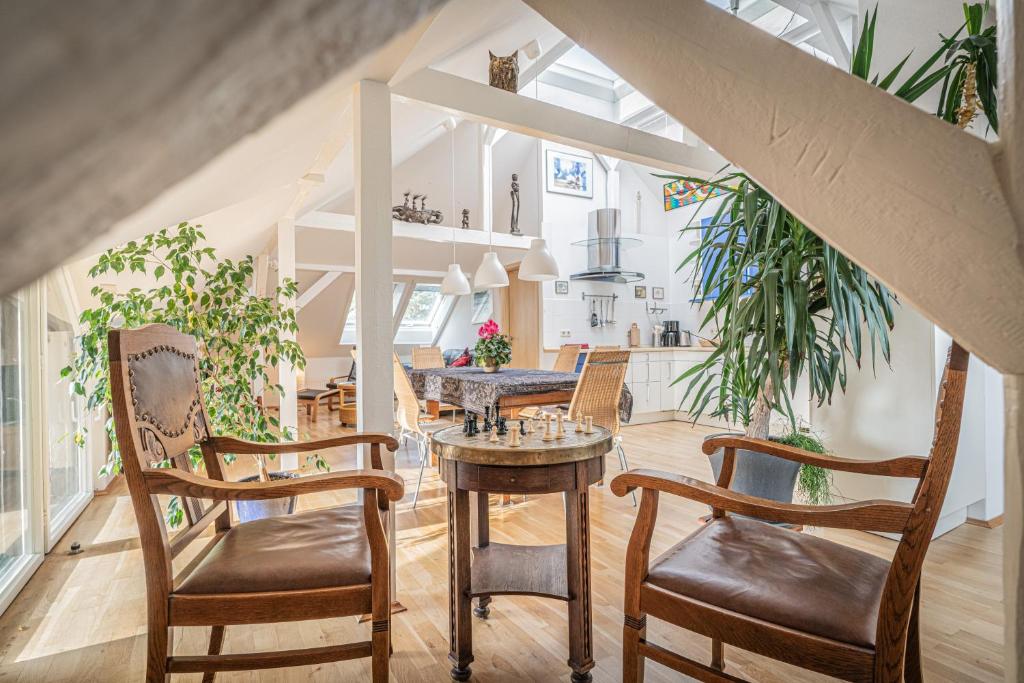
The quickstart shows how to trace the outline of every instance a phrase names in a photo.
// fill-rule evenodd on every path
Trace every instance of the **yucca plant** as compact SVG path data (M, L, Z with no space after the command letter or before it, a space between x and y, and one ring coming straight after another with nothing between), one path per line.
M866 349L874 368L879 351L886 365L890 358L889 333L893 327L894 295L881 283L817 235L769 193L743 172L735 172L710 180L679 176L662 176L716 187L725 195L708 226L687 226L680 234L701 230L700 243L678 268L693 267L696 304L707 304L700 331L715 330L720 342L707 359L680 376L676 382L689 380L683 400L694 419L710 409L710 414L742 423L748 436L767 438L772 409L783 412L797 428L790 398L802 374L808 373L810 397L820 405L831 400L837 382L845 390L850 359L859 367ZM945 90L967 93L957 82L965 79L971 59L984 58L984 80L994 74L995 56L986 31L981 31L985 11L979 5L965 6L966 24L950 37L941 37L941 45L893 94L911 103L942 82ZM910 54L884 76L871 74L877 9L867 14L851 64L851 73L886 90L892 88ZM996 106L987 93L981 103L986 112ZM969 38L959 40L966 26Z

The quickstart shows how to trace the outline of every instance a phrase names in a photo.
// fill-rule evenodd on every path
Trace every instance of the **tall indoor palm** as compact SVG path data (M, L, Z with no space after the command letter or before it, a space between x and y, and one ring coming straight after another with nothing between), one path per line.
M879 351L888 365L895 297L884 285L822 239L744 172L734 172L711 180L677 176L669 177L718 188L724 197L708 226L690 226L683 231L701 231L700 243L678 268L693 267L695 302L707 305L700 329L718 337L719 344L705 361L687 371L677 381L689 381L684 399L693 418L710 409L710 414L744 424L748 437L767 438L772 409L785 413L796 426L790 399L800 377L807 372L810 398L820 404L831 400L836 383L845 391L849 360L860 366L866 349L874 367ZM988 86L995 58L983 24L985 5L964 6L966 22L953 36L941 39L941 46L892 94L912 102L941 82L944 94L937 115L957 123L956 106L979 98L986 113L995 106ZM877 11L867 14L851 67L852 74L889 90L910 55L884 77L870 76ZM975 95L969 73L985 74L976 79L985 94ZM969 38L959 39L966 26Z

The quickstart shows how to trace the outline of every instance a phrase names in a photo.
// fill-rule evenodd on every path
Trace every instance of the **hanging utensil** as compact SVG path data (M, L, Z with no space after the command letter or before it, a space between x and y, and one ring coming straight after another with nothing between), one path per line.
M610 324L614 325L616 323L615 314L615 302L616 298L614 294L610 301L610 311L609 315L610 319Z
M599 323L598 322L598 317L596 311L596 303L595 299L591 298L591 302L590 323L591 327L597 327Z

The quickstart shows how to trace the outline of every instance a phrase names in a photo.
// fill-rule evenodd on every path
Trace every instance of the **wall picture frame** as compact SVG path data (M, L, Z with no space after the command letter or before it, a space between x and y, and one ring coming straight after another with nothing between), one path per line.
M545 163L546 188L547 192L557 193L586 198L593 198L593 184L594 158L552 149L547 149Z
M569 292L569 282L567 281L555 280L555 295L567 295Z
M634 295L635 299L647 299L647 286L634 286Z
M652 287L652 299L657 300L664 300L665 296L665 292L663 287Z

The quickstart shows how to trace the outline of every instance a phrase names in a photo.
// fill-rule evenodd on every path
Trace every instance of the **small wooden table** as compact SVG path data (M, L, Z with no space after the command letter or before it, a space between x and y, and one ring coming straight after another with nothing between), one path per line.
M430 447L440 458L441 475L448 487L450 659L452 680L467 681L471 674L472 651L471 598L479 598L474 614L486 619L493 595L534 595L568 602L569 640L569 664L574 682L590 681L593 658L589 508L589 486L600 480L604 473L604 455L614 447L610 431L596 427L593 434L574 433L575 424L566 421L566 438L544 442L539 432L525 436L521 447L509 447L504 438L498 443L490 443L486 434L467 438L458 425L435 432ZM531 546L489 543L488 494L539 494L560 492L564 495L566 515L566 544ZM475 548L471 548L470 492L475 493L478 536Z

